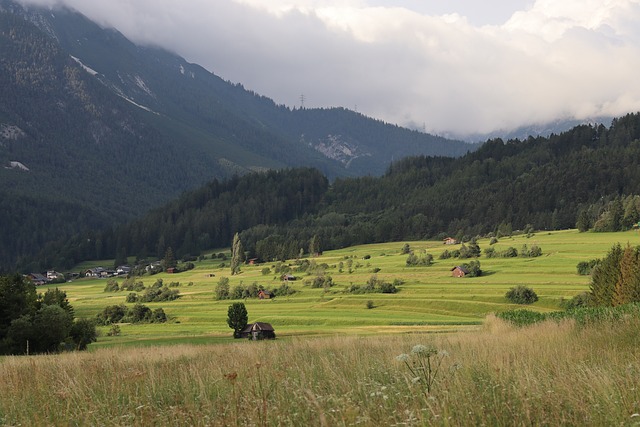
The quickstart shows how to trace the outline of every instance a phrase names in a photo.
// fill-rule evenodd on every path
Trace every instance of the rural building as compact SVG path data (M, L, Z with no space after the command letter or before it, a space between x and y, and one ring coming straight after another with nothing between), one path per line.
M284 274L286 275L281 276L281 280L286 281L293 281L297 280L297 277L293 275L288 274Z
M444 239L443 242L445 245L454 245L459 243L456 239L451 237L448 237Z
M451 269L453 277L465 277L468 273L469 275L469 270L463 266L456 266Z
M258 298L261 299L270 299L272 296L270 292L265 290L260 290L258 293Z
M61 273L57 272L53 270L48 270L50 271L47 271L46 277L48 281L56 280L60 279L64 279L66 277Z
M43 285L47 283L49 280L44 275L37 273L32 273L25 276L28 278L37 286Z
M271 339L275 339L275 332L273 327L269 323L259 322L254 322L256 323L248 324L240 333L241 338L248 338L254 340Z

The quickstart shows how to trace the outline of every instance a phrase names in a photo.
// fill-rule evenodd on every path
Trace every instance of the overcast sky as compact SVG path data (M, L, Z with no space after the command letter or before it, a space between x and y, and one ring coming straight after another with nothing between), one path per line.
M417 126L433 133L459 135L488 132L567 118L587 119L604 115L619 115L640 110L640 0L361 0L22 0L40 4L65 3L103 25L115 27L135 42L163 46L223 77L291 107L300 105L303 93L305 107L343 106L392 123Z

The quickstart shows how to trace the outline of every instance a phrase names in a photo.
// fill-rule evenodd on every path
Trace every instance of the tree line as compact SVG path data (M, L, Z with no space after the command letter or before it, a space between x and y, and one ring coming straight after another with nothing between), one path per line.
M615 120L609 128L602 125L582 125L560 135L505 141L498 139L487 141L481 148L458 159L422 156L407 158L393 163L384 176L336 179L332 184L317 170L307 168L257 173L222 181L214 181L146 215L137 221L99 233L79 236L54 251L69 266L86 259L113 258L117 252L130 256L163 258L167 247L172 247L177 256L196 255L207 249L230 246L234 235L238 233L248 257L270 260L290 258L309 253L312 245L315 252L365 243L452 237L469 242L475 236L493 233L505 235L515 230L533 229L546 230L574 228L586 211L588 218L587 227L609 227L610 219L625 226L638 221L638 197L623 196L640 194L640 114L631 114ZM45 251L40 259L52 259Z

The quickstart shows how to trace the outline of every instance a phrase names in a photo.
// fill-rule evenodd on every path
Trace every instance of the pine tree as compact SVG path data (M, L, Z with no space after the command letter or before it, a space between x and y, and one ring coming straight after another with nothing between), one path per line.
M590 287L593 298L593 302L595 306L610 306L613 304L616 285L619 281L621 276L620 269L620 264L623 253L620 244L615 244L608 254L594 269L592 273L592 278Z
M163 261L165 271L170 268L175 268L177 264L171 247L168 247L165 253L165 255Z
M633 248L628 244L623 253L620 262L620 276L613 293L612 305L620 305L632 302L637 301L636 296L640 279L640 272L638 248Z
M245 257L244 250L243 246L238 233L237 232L234 236L232 247L231 270L231 275L239 274L240 270L240 266L242 262L244 262Z

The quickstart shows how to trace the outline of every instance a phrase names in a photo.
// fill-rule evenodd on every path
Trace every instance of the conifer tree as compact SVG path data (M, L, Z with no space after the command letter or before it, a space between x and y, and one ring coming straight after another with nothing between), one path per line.
M165 253L165 255L163 261L164 266L165 270L171 268L175 268L177 264L173 251L171 247L168 247Z
M613 299L616 286L620 279L620 263L623 253L620 244L615 244L608 254L594 269L592 273L592 278L590 287L593 298L593 302L595 306L611 306L613 303Z
M612 301L612 306L621 305L636 301L635 297L640 279L640 272L638 248L632 248L628 243L620 259L620 276L618 281L615 286Z

